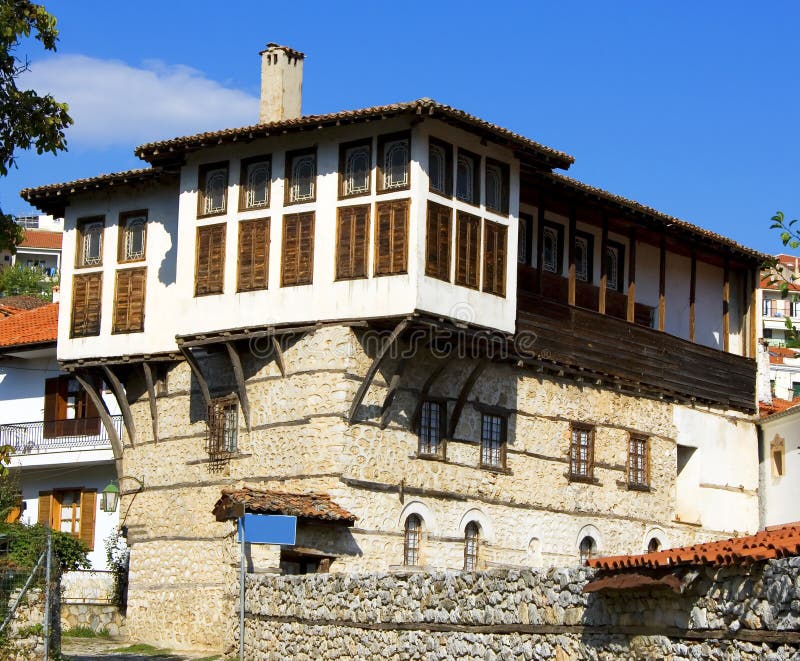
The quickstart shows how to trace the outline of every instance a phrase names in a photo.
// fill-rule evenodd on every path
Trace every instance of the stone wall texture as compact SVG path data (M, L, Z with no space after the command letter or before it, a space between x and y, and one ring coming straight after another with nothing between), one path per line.
M753 529L757 523L744 515L735 531L676 520L676 458L680 433L675 423L675 403L625 395L602 385L578 383L500 362L489 363L464 402L463 413L441 461L418 457L418 439L411 425L421 388L444 360L448 362L428 394L444 402L450 417L475 360L468 357L441 359L423 349L404 362L396 355L385 359L350 425L348 410L382 339L346 326L328 326L284 341L285 377L260 342L239 345L251 413L249 429L240 409L236 453L223 462L211 461L206 450L206 410L196 381L185 361L171 364L157 398L158 438L153 437L149 402L141 371L132 369L126 385L138 436L136 445L126 438L122 472L143 482L143 489L124 479L119 519L125 522L132 554L126 631L131 638L169 647L210 647L231 649L230 622L235 621L238 554L233 523L216 521L210 512L223 487L232 485L283 491L325 493L359 518L353 528L301 525L296 545L335 557L331 572L384 571L403 562L403 526L411 512L423 518L421 566L428 571L461 570L464 560L464 529L471 520L480 524L480 568L578 566L580 538L590 533L600 554L639 553L654 536L666 547L722 538ZM506 470L492 471L479 467L481 412L486 405L508 416ZM595 428L595 481L591 484L569 481L570 422L589 424ZM643 491L628 489L626 474L629 433L645 435L650 443L650 489ZM195 351L214 397L237 392L226 351ZM699 436L705 420L732 430L754 426L740 415L697 408ZM276 570L280 555L278 548L251 554L250 567L254 572ZM755 493L725 487L731 512L747 511ZM403 374L382 426L381 411L392 377ZM751 428L754 457L756 437Z
M790 659L800 654L800 557L767 562L748 570L700 568L681 572L686 588L681 595L665 589L584 594L583 587L596 574L589 569L500 570L472 573L384 573L353 575L248 576L246 592L245 658L260 661L330 659L604 659L767 659Z

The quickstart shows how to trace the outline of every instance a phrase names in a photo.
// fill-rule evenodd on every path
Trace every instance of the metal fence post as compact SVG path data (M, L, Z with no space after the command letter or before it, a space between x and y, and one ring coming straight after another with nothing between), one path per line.
M48 526L47 535L46 567L45 586L45 600L43 629L44 637L44 653L43 655L44 661L48 661L49 657L50 630L51 600L51 575L52 553L52 537L51 530Z

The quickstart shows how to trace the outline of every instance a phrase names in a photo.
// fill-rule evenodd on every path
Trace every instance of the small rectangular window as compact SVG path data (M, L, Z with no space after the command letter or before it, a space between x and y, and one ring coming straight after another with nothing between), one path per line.
M119 221L118 252L118 261L121 263L137 261L141 261L145 259L147 225L147 210L141 210L121 213Z
M228 169L228 161L201 165L198 171L198 205L197 216L201 217L225 214L227 207Z
M509 208L509 184L510 170L507 164L487 158L486 161L485 184L485 204L487 209L503 215L507 215Z
M116 279L112 333L144 332L145 308L145 297L147 273L147 268L129 268L117 270Z
M395 133L378 137L378 192L407 189L410 184L410 136L408 132Z
M316 148L307 149L287 152L286 158L285 195L285 204L292 204L312 202L316 201Z
M215 224L197 228L197 234L195 280L195 296L199 296L223 293L224 283L226 224Z
M507 252L507 227L498 223L486 220L484 224L484 260L483 291L492 294L503 297L505 296L506 256Z
M337 222L336 275L337 280L367 277L367 263L369 240L370 206L366 205L341 207L338 209Z
M591 283L593 280L593 264L594 236L589 233L576 230L574 240L576 281Z
M452 197L453 171L453 147L449 144L432 137L429 140L428 168L429 186L429 191L448 197Z
M501 468L505 466L506 432L506 418L502 416L489 414L482 414L481 453L481 465L485 467L497 467Z
M95 216L97 217L83 218L77 221L76 268L98 266L102 266L102 259L104 228L105 216Z
M628 486L634 488L645 488L649 486L649 445L647 437L631 434L629 436L628 459Z
M208 417L207 452L212 459L222 459L237 451L238 419L238 405L235 396L228 396L212 400L208 407Z
M425 275L449 282L450 278L451 247L452 235L452 211L449 207L432 202L428 202L427 215L426 242L426 258Z
M456 269L455 284L475 289L479 288L480 237L480 229L481 219L474 215L459 211L457 215L456 256Z
M562 225L545 221L543 225L543 244L542 253L543 271L561 275L563 270L564 234L564 229Z
M291 286L311 284L313 280L314 248L314 232L315 216L313 212L287 215L283 217L283 239L281 269L281 286Z
M102 273L91 273L83 275L74 275L73 280L73 285L71 318L71 337L83 337L99 335L100 331L102 295Z
M625 258L625 247L623 244L609 240L607 244L607 288L613 291L623 292L624 284L625 266L624 262Z
M531 258L533 238L533 216L529 214L520 213L519 217L518 242L518 262L527 265L531 265Z
M456 169L456 197L460 200L476 206L480 204L480 156L463 149L459 149L457 158Z
M372 144L371 140L364 140L340 145L339 164L339 198L344 198L369 194L371 189L371 175L372 159L371 152Z
M408 220L410 204L410 200L403 199L376 203L375 262L374 271L376 276L407 273L408 237Z
M591 482L593 478L594 456L594 431L591 427L574 424L571 427L570 460L570 479L576 481L584 481Z
M773 478L782 477L785 473L785 440L777 434L770 443L771 467L771 475Z
M420 414L419 435L419 444L418 451L421 456L441 456L443 449L443 441L445 425L445 406L442 402L432 401L425 401L422 405Z
M239 222L239 235L237 272L237 291L241 292L267 289L268 285L270 228L270 218L265 218Z
M271 177L271 156L260 156L241 160L239 203L239 209L243 211L253 209L263 209L269 207L270 201Z

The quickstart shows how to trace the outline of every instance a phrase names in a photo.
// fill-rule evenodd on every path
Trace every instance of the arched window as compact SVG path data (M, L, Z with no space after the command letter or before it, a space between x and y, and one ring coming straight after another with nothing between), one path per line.
M543 232L543 270L547 272L557 273L560 271L558 243L558 234L557 230L551 227L544 227Z
M470 203L474 203L473 193L474 171L474 161L466 155L460 153L457 160L457 197L462 200Z
M343 187L342 194L346 196L368 193L370 186L370 145L363 145L346 149L344 166Z
M464 571L476 571L478 567L479 553L480 531L479 526L476 522L472 521L467 524L465 531L464 564Z
M313 200L315 192L315 158L313 154L309 154L295 158L292 164L291 181L290 202L297 202L309 200Z
M655 536L649 540L647 548L647 553L652 553L660 551L661 547L661 542Z
M104 223L100 222L86 223L81 227L82 241L83 241L81 254L82 256L81 265L87 266L101 264L102 252L102 242Z
M268 206L269 200L270 166L269 162L257 162L249 165L247 171L245 203L245 208L259 208Z
M131 261L143 259L145 255L146 227L146 217L138 216L127 219L124 228L124 234L123 259L126 261Z
M437 192L443 195L447 195L446 176L446 166L447 160L445 148L440 145L431 143L429 146L429 184L430 190Z
M485 202L487 208L498 212L502 212L503 206L503 181L502 172L499 166L487 162L486 167L486 198Z
M227 184L227 170L223 169L217 169L208 171L205 182L204 193L204 206L203 213L210 214L224 212L225 208L225 196Z
M527 245L527 223L524 218L520 218L518 232L518 263L528 264Z
M405 524L404 541L404 565L411 566L415 566L419 564L422 526L422 520L417 514L411 514L406 520Z
M583 537L580 543L579 548L581 563L583 565L597 553L597 545L594 537L588 536Z
M383 189L400 188L408 186L408 170L409 160L408 141L404 139L387 143L384 152L383 175Z

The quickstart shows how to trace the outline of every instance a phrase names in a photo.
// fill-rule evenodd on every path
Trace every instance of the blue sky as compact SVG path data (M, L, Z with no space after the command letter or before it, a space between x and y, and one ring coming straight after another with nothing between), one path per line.
M143 166L133 155L134 146L151 140L256 122L260 49L271 40L306 52L303 112L318 113L431 97L575 156L570 175L657 208L766 252L782 250L776 234L768 229L770 216L779 208L792 218L800 215L800 139L798 65L795 43L800 20L800 3L689 2L453 2L361 3L232 1L227 3L179 0L129 3L61 0L44 3L57 18L62 33L57 54L44 54L35 44L25 45L32 66L23 83L69 102L77 124L68 133L69 153L53 156L21 155L18 169L0 183L0 202L6 212L30 212L17 193L22 188Z

